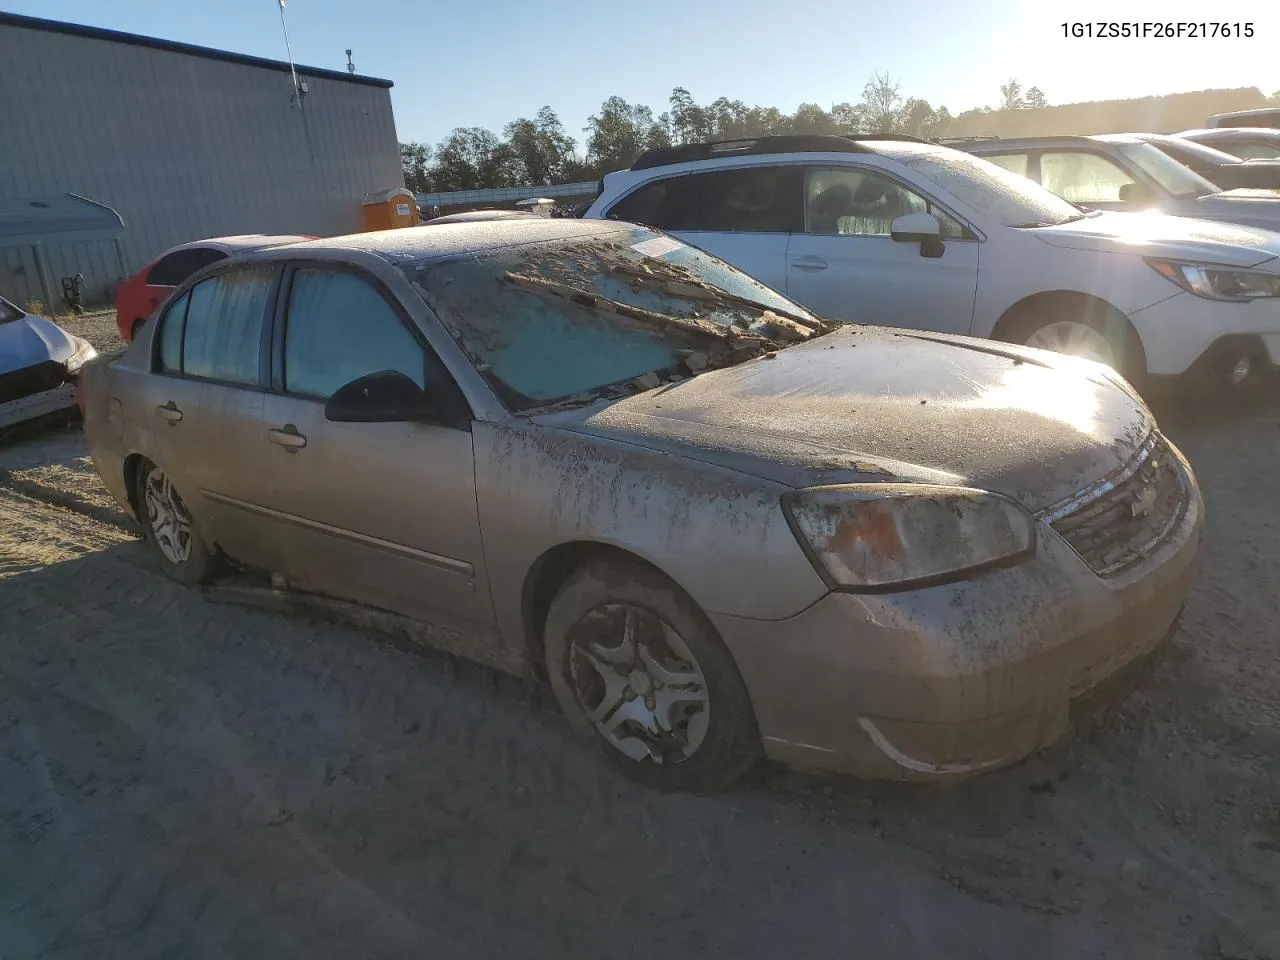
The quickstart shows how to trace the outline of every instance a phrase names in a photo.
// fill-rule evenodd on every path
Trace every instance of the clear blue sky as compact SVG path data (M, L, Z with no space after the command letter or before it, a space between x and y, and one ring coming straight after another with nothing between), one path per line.
M1269 94L1280 88L1280 2L1134 2L1079 0L1071 4L1039 4L1018 0L816 0L800 4L763 0L552 0L538 4L508 0L287 0L286 14L296 63L342 70L350 46L359 72L394 80L393 99L400 139L437 142L455 126L487 126L499 133L506 122L550 104L579 141L588 116L613 93L663 111L672 86L686 86L700 103L722 95L791 112L800 102L856 102L870 74L885 70L901 82L902 92L958 112L998 101L1000 84L1012 76L1043 89L1052 103L1157 94L1210 87L1257 86ZM284 59L277 0L0 0L0 9ZM1204 20L1215 16L1256 25L1254 39L1080 40L1062 38L1062 20Z

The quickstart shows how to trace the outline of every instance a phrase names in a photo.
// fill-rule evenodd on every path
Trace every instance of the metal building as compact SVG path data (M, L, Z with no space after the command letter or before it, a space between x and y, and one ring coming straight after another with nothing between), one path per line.
M16 200L75 194L112 206L124 219L123 253L127 271L134 272L168 246L203 237L251 233L331 235L362 230L361 198L366 194L404 185L390 95L391 81L308 67L296 67L303 94L296 99L289 64L141 36L0 12L0 200ZM87 302L109 301L120 272L116 251L107 243L68 243L45 250L55 290L61 277L84 273ZM19 303L43 296L34 258L29 251L0 250L0 293Z

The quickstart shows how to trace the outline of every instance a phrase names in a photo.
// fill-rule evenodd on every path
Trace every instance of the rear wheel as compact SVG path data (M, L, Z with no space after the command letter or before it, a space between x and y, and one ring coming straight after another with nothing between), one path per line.
M204 542L194 525L185 501L167 474L155 464L146 461L137 472L136 501L138 505L145 538L166 574L181 582L193 584L210 582L217 573L217 558Z
M551 604L545 627L546 662L552 686L561 709L577 731L597 744L611 764L641 783L662 789L715 790L730 784L756 761L760 753L760 739L747 692L732 658L701 610L665 577L641 564L612 561L589 565L571 576Z

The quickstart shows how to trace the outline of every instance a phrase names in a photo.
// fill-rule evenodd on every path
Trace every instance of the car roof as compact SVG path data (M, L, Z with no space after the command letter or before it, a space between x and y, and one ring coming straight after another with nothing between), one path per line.
M1215 137L1223 139L1244 138L1280 139L1280 129L1265 127L1216 127L1212 128L1203 128L1181 131L1176 136L1191 138L1200 136Z
M231 254L314 239L305 235L287 235L245 234L201 239L180 244L166 250L162 256L181 250L192 249L218 249Z
M1130 134L1099 134L1089 135L1034 136L1027 137L983 139L957 143L957 148L972 153L995 151L1060 144L1064 145L1079 144L1083 142L1126 143L1138 143L1142 141Z
M491 220L527 219L538 215L528 211L508 210L477 210L445 215L426 221L425 225L434 225Z
M531 217L451 223L367 232L312 240L275 247L259 252L267 259L283 259L314 253L336 254L353 253L373 254L391 263L418 262L445 259L482 251L524 244L612 234L637 229L635 225L616 221Z

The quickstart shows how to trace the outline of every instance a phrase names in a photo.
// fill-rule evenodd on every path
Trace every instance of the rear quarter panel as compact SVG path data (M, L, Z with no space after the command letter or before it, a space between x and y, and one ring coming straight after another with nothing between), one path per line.
M787 525L779 499L788 487L685 458L516 420L504 423L476 423L474 429L478 507L485 554L499 627L507 638L522 637L521 598L526 576L537 560L553 547L572 542L591 542L619 547L654 565L684 589L703 610L759 619L782 619L798 612L828 592Z

